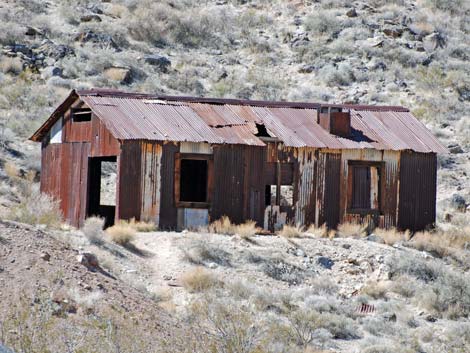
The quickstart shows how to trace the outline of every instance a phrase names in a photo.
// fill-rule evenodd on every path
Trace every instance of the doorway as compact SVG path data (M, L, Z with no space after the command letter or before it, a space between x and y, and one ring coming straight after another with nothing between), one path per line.
M101 217L105 219L105 227L109 227L115 224L116 199L117 181L117 156L111 157L90 157L88 165L88 191L87 217L96 216Z

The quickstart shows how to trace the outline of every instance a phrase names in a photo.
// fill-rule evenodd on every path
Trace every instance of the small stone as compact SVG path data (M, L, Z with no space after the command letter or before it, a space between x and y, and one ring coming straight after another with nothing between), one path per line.
M463 212L465 212L466 206L466 199L462 196L458 194L453 194L450 202L452 207L458 211Z
M80 21L83 22L100 22L102 21L101 17L95 14L91 14L89 15L85 15L80 17Z
M356 17L358 16L357 12L355 8L353 8L351 9L346 12L346 16L349 17L354 18L352 17Z
M163 278L166 282L167 281L172 280L172 276L168 275L164 275Z
M331 259L327 257L322 256L317 259L317 263L321 265L323 267L327 269L331 269L334 264L334 261Z
M146 55L144 58L145 62L153 66L155 66L159 68L162 72L168 72L168 71L171 66L171 61L167 58L163 56L157 54L153 54L151 55Z
M25 35L29 36L42 35L43 33L39 29L29 26L27 26L27 28L25 32Z
M214 269L218 267L216 263L212 262L208 264L208 266L209 268Z
M345 249L350 249L351 247L351 245L349 244L344 244L341 246Z
M49 261L51 257L49 253L45 252L44 252L40 254L40 258L44 260L45 261Z
M295 253L296 256L302 257L306 257L306 254L302 249L298 248Z
M383 29L383 33L388 36L393 38L397 38L401 36L403 33L403 29L394 27L392 28L387 28Z
M88 268L90 270L95 270L99 268L99 262L97 258L94 254L87 252L83 252L77 256L77 261L81 264Z
M387 313L383 314L383 317L386 321L395 322L397 321L397 317L395 313Z
M383 244L385 243L383 239L380 237L374 234L372 234L368 235L365 239L368 241L369 241L378 243Z
M460 145L456 144L452 144L448 146L448 148L449 152L453 154L459 154L464 153L464 151Z
M432 322L433 323L437 321L437 318L431 315L426 315L424 319L429 322Z
M311 73L315 70L315 66L314 65L310 65L306 64L308 65L304 65L299 68L298 72L301 73Z

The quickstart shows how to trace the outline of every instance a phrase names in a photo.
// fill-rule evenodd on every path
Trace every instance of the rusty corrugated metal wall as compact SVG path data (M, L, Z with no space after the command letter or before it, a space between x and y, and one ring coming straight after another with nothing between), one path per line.
M88 165L88 155L90 152L90 143L68 143L66 144L50 144L42 148L42 154L41 191L50 195L56 199L60 200L60 208L65 219L72 225L77 227L82 224L86 214L87 179Z
M118 159L118 171L116 215L120 219L129 219L133 218L140 220L142 204L142 150L142 145L140 141L135 142L124 142L121 146L121 153Z
M162 229L172 229L176 228L177 220L177 210L174 198L174 179L175 159L175 155L179 150L179 146L173 142L163 143L162 151L161 166L160 176L161 174L160 212L159 227Z
M398 227L401 229L409 229L415 231L422 230L434 224L436 216L436 194L437 172L437 159L436 154L432 153L425 154L410 152L402 152L400 160L400 179L399 196Z

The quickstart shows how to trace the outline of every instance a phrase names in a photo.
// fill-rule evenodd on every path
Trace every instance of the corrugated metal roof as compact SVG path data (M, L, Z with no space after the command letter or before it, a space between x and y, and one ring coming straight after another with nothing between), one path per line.
M428 152L447 153L446 149L438 141L406 108L389 106L373 106L337 105L313 103L272 102L186 97L173 97L128 93L110 90L74 91L70 94L80 97L103 121L106 126L117 139L124 140L134 139L141 140L204 142L216 144L228 144L265 145L256 135L255 123L262 124L287 146L339 149L360 149L369 148L383 150L412 150L418 152ZM338 137L324 130L316 121L318 108L339 107L351 110L351 120L352 134L350 138ZM33 140L40 141L64 106L55 112L32 137Z

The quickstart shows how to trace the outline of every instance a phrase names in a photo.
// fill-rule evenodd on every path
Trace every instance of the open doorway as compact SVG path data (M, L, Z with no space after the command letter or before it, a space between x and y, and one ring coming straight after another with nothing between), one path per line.
M115 157L95 157L89 158L88 175L88 195L87 216L97 216L105 219L105 227L109 227L113 225L115 221L116 200L117 178L117 158Z

